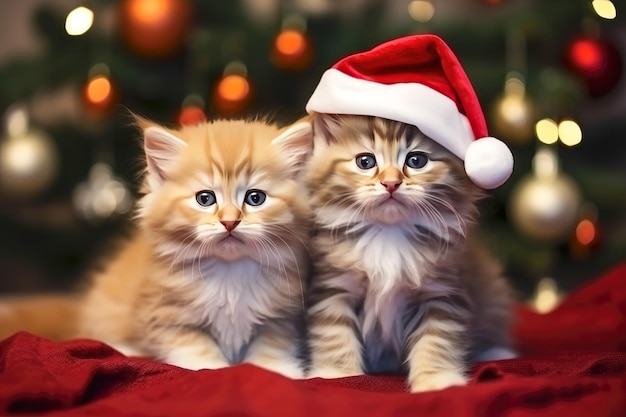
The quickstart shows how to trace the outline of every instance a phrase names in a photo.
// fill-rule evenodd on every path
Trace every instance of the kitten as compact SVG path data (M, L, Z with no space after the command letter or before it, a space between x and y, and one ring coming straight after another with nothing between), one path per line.
M477 204L483 192L466 177L462 160L422 134L415 126L376 117L322 114L315 114L314 153L307 176L315 222L311 246L315 272L309 295L308 319L312 367L309 377L338 377L368 373L408 373L408 384L412 393L466 384L468 363L472 361L510 357L508 326L511 314L511 293L496 264L473 238L472 227L477 219Z
M304 307L303 288L308 275L309 256L307 250L310 216L303 190L298 179L301 169L312 152L312 134L310 122L300 122L282 130L264 121L222 120L171 130L140 119L147 167L144 185L146 192L138 202L137 227L112 258L107 259L102 270L95 274L80 308L77 336L101 340L130 355L147 356L189 369L218 368L242 362L248 362L294 378L303 377L304 334Z

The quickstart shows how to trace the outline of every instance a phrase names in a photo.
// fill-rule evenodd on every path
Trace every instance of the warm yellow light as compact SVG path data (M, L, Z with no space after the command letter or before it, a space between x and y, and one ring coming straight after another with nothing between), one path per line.
M611 20L616 18L617 14L615 5L609 0L592 0L592 6L595 12L598 16L602 18Z
M94 18L94 13L90 9L81 6L76 8L70 12L67 16L65 24L65 28L67 33L72 36L77 36L82 35L88 31L92 27Z
M240 75L232 75L224 76L217 87L218 95L223 99L229 101L239 101L245 99L249 92L250 87L246 78Z
M552 278L543 278L538 283L534 299L532 302L537 312L544 314L550 312L558 305L560 296L559 295L557 284Z
M552 144L556 143L559 137L559 130L558 126L554 120L546 118L541 120L536 123L535 128L535 132L538 139L543 143L548 144Z
M409 15L415 20L419 22L426 22L430 21L433 17L435 13L435 8L433 4L429 1L425 0L414 0L409 3L408 8Z
M558 133L559 137L563 144L570 146L574 146L582 142L582 131L578 124L572 120L563 120L558 126Z

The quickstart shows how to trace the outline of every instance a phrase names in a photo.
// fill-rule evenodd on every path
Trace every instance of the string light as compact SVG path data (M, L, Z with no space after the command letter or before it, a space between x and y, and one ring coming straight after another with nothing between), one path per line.
M275 38L270 55L271 62L277 67L284 70L302 70L309 66L312 60L312 49L311 42L306 33L306 20L301 15L291 15L284 19L281 30Z
M430 21L433 17L435 13L435 7L430 1L426 0L414 0L409 3L408 8L408 12L412 19L419 22L426 22Z
M582 140L582 132L580 128L576 122L572 120L564 120L559 123L558 130L559 137L561 142L567 146L574 146L579 144Z
M226 65L223 77L219 80L215 88L213 97L215 106L221 113L230 114L234 114L239 112L244 109L251 99L252 93L252 87L247 77L247 68L243 63L236 61Z
M535 126L535 132L539 141L545 144L550 145L555 143L559 140L565 145L570 147L580 144L582 140L582 131L578 124L573 120L569 119L565 119L558 123L551 119L546 118L537 122Z
M102 75L94 78L89 81L86 88L86 95L88 101L94 104L100 104L105 102L110 97L112 90L111 82L107 77Z
M74 9L68 14L65 23L65 29L68 34L72 36L79 36L84 34L92 27L94 19L94 15L93 11L85 7L80 6Z
M233 74L223 77L219 82L217 87L218 95L225 100L234 102L243 100L248 94L250 90L248 80L242 75Z
M582 245L588 245L592 243L596 237L597 233L595 224L591 220L587 219L583 219L577 225L575 233L577 241Z
M592 7L595 13L600 17L609 20L615 19L617 15L616 6L609 0L592 0Z
M285 30L278 35L276 39L276 45L277 51L285 55L290 56L294 56L300 54L305 49L306 41L303 34L301 32L294 30Z
M102 115L111 109L115 98L115 91L111 80L109 67L105 64L100 63L93 66L89 72L88 76L88 80L84 88L83 93L84 101L88 109L95 115Z
M553 119L546 118L537 122L535 126L535 132L538 140L545 144L551 145L557 142L559 137L559 132L557 123Z

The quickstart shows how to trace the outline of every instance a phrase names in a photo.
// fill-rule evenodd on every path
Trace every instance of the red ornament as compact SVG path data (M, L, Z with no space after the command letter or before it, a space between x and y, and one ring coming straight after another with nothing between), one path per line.
M307 68L310 64L312 60L312 52L311 43L308 37L303 33L297 30L291 29L281 31L275 38L271 52L270 59L275 66L281 69L298 71Z
M595 97L601 96L609 92L621 80L623 63L619 51L612 43L605 39L587 36L580 36L573 39L568 45L565 52L565 61L568 67L581 77L585 83L590 96Z
M183 108L180 112L178 116L178 122L180 126L187 125L196 125L205 122L207 118L203 109L199 107L194 105L190 105Z
M191 23L192 13L192 3L188 0L123 0L120 6L119 15L120 34L127 45L132 51L146 58L158 59L170 56L180 50L186 39Z

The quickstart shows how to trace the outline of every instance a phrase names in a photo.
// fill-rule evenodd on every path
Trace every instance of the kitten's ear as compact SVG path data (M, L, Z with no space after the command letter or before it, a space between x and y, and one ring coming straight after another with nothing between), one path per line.
M161 184L168 178L169 170L171 169L172 163L185 148L187 144L170 132L158 126L149 126L144 128L144 149L146 157L149 180L150 185L152 189Z
M307 121L302 121L293 125L286 130L272 141L272 145L277 146L282 154L285 158L289 168L291 176L297 176L304 165L305 165L312 153L313 146L312 129L311 123Z
M315 113L313 116L314 146L317 151L325 148L330 144L334 142L334 137L338 134L341 124L340 115L334 114L325 114Z

